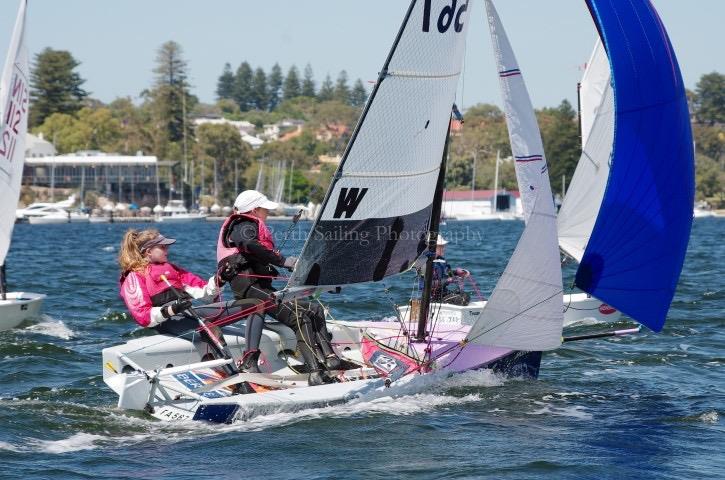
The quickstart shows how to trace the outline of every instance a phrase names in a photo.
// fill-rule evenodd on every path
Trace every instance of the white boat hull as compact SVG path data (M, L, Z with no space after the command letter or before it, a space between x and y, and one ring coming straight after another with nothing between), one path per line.
M66 215L49 215L45 216L34 216L28 217L29 224L52 224L75 223L89 223L89 216L85 215L72 215L69 217Z
M585 293L563 295L564 313L564 327L580 324L589 323L614 322L621 318L621 313L617 310ZM452 325L473 325L476 321L486 305L487 301L474 301L465 306L435 303L431 304L431 312L435 312L437 323ZM399 311L403 320L409 320L409 306L400 306Z
M333 336L333 346L340 357L360 367L338 372L341 382L311 387L307 385L307 375L294 370L303 364L291 355L296 347L296 339L290 328L275 322L266 324L260 346L261 354L260 369L264 372L272 372L264 375L246 374L226 380L210 367L217 361L200 363L206 351L206 345L163 335L156 335L134 339L125 344L103 350L103 376L105 383L119 395L118 408L134 410L144 410L161 420L204 420L224 423L247 420L258 415L318 407L349 401L362 395L384 392L388 395L386 379L380 377L375 370L363 364L359 346L364 331L379 338L388 338L400 328L398 322L342 321L329 321L328 327ZM438 369L449 373L492 364L514 353L509 349L482 347L475 363L462 368ZM227 326L224 330L226 343L235 360L240 360L245 344L241 328ZM234 394L227 383L238 383L243 379L273 390L249 394ZM444 337L456 337L449 343L458 346L461 338L461 328L444 326L435 334ZM393 386L404 384L419 374L401 377Z
M169 216L161 216L156 218L156 222L169 223L184 223L198 221L205 221L208 215L204 214L177 214Z
M0 299L0 331L8 330L14 328L26 319L37 317L40 313L43 300L47 295L27 292L8 292L5 300Z

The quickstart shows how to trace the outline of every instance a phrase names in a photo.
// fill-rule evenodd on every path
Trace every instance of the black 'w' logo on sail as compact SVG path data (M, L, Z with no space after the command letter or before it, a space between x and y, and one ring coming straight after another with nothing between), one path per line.
M334 214L333 213L333 218L340 218L344 212L346 218L350 218L354 213L368 190L368 188L341 188Z

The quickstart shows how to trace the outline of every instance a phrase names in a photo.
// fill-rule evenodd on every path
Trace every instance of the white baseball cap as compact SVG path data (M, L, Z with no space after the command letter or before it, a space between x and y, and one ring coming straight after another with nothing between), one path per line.
M445 245L449 242L442 237L442 235L438 234L437 238L436 245Z
M238 195L234 203L234 208L241 213L245 213L259 207L269 210L274 210L278 208L279 204L271 201L263 194L255 190L246 190Z

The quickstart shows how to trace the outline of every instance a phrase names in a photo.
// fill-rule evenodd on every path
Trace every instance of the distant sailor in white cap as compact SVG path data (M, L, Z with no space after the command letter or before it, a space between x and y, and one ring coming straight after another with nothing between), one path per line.
M436 242L436 255L433 261L433 279L431 293L431 300L435 302L455 304L458 305L467 305L470 301L470 294L464 292L462 288L463 279L471 274L467 270L459 268L453 269L447 262L445 258L445 245L449 243L442 235L438 234ZM419 270L419 290L423 291L424 277L424 267Z
M297 346L310 370L309 384L314 385L325 383L328 379L321 369L338 369L341 363L330 345L330 336L326 328L324 315L316 304L299 301L294 304L269 301L273 292L272 280L280 275L275 267L283 267L292 271L297 261L295 257L284 257L275 247L273 236L266 224L269 211L277 209L279 205L271 201L263 194L254 190L246 190L238 195L234 203L234 211L226 220L221 229L217 245L217 257L219 276L229 282L236 299L257 299L263 303L266 313L293 329L297 337ZM248 372L259 372L257 361L260 355L259 344L262 332L263 322L248 322L247 327L247 348L240 367Z

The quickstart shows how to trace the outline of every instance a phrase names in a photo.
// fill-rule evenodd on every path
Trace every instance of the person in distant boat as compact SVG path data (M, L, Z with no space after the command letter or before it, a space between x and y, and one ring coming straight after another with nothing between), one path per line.
M453 269L445 259L445 245L449 242L439 234L436 241L436 255L433 261L433 278L431 290L431 301L464 306L470 304L470 294L463 291L462 286L463 279L469 276L470 272L464 269L458 268ZM424 269L419 269L419 289L422 291L424 283Z
M229 283L236 299L253 298L267 302L266 313L291 328L296 333L298 349L310 371L308 382L312 385L318 385L331 380L323 372L323 368L332 370L340 368L340 360L330 345L331 336L327 330L324 313L318 305L302 301L277 303L272 300L273 289L272 280L279 276L277 266L292 271L297 261L296 257L284 257L275 247L273 237L265 222L269 211L278 208L278 204L270 201L264 194L254 190L246 190L238 195L234 204L234 210L221 227L217 247L218 276ZM248 371L254 371L259 353L258 347L263 323L252 327L251 335L247 337L248 346L242 367Z
M120 278L120 295L137 323L143 327L154 328L159 332L177 336L197 331L199 325L198 320L187 312L192 305L192 299L206 298L212 300L218 295L223 282L214 276L205 281L198 276L168 261L168 247L177 240L165 237L153 229L139 231L131 229L126 232L122 241L118 259L122 272ZM217 357L229 356L229 351L219 351L210 340L202 336ZM219 317L220 307L210 307L211 315ZM218 328L214 328L221 343L225 345ZM254 313L252 317L262 319L262 314ZM205 310L203 306L197 311L203 316Z

